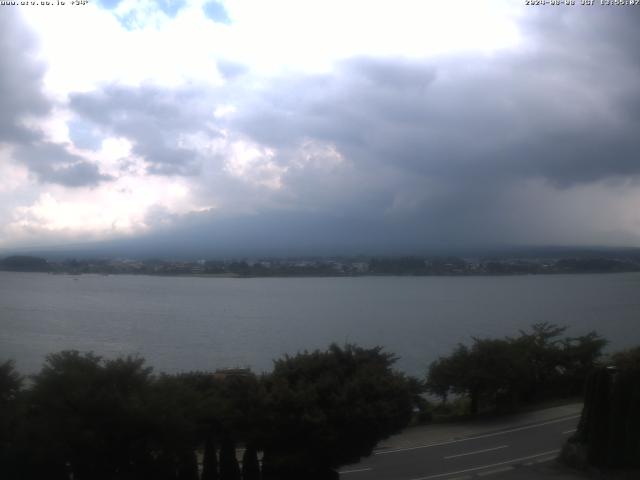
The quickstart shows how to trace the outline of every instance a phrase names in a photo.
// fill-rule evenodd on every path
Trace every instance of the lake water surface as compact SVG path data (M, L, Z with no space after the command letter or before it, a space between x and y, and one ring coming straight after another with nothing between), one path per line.
M594 329L611 341L610 350L640 344L640 274L552 275L488 277L360 277L338 278L217 278L83 275L79 276L0 272L0 361L13 357L21 373L37 372L46 354L64 349L88 350L111 357L123 354L139 354L158 370L170 372L249 365L256 371L270 370L272 358L306 349L323 348L332 342L352 342L365 346L381 345L400 356L397 366L408 373L422 376L431 360L448 353L457 342L469 341L471 336L498 336L515 334L535 322L547 321L569 326L568 335L579 335Z

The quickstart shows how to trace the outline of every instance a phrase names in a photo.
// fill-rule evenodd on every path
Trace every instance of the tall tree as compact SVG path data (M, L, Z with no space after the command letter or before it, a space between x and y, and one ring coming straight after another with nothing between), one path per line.
M597 368L590 373L586 385L583 412L576 433L569 441L564 450L564 458L571 457L566 452L578 450L586 453L575 457L585 456L590 464L600 467L611 467L616 468L625 467L640 468L640 462L640 399L640 346L635 349L619 353L612 356L610 365Z
M273 373L265 379L268 396L266 414L271 425L268 441L264 443L263 478L327 478L335 475L332 469L356 461L363 456L369 455L378 441L402 429L411 420L413 390L406 378L392 369L395 357L379 348L365 349L351 345L340 347L334 344L326 351L305 352L292 357L287 356L275 362Z
M256 447L252 444L248 444L245 449L243 456L242 465L242 480L260 480L260 468L258 459L257 455L257 451Z
M186 449L188 450L183 451L178 459L177 480L199 480L198 469L197 457L195 451L190 449Z
M544 322L533 325L530 331L521 331L519 336L514 338L492 339L473 338L471 346L459 344L449 356L441 357L430 365L426 384L429 391L445 399L451 393L467 396L470 400L469 412L474 415L483 407L487 409L506 408L513 409L518 403L569 395L579 392L588 372L594 367L606 342L595 331L576 338L560 338L567 328Z
M218 462L215 442L212 434L207 435L204 447L203 463L201 480L219 480L218 469Z
M149 419L144 409L148 399L151 368L145 367L143 359L129 358L103 362L101 358L90 353L82 354L76 351L68 351L48 356L40 373L34 377L34 383L28 397L30 406L27 420L33 430L31 446L35 463L43 461L68 465L75 479L115 478L119 475L140 473L149 463L148 443Z
M237 461L235 443L231 438L227 437L222 440L220 454L220 480L240 480L241 476L240 469Z
M18 436L23 428L22 421L22 416L19 408L18 399L24 379L16 372L13 361L6 361L0 365L0 464L8 477L18 476L22 468L21 462L17 457L18 452L17 449Z

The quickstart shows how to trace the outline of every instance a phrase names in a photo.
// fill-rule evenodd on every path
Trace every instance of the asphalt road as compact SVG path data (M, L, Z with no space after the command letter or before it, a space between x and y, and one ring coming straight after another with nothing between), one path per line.
M579 414L526 425L520 425L498 431L443 442L389 450L378 451L358 464L343 469L340 476L342 480L429 480L433 479L454 480L488 477L513 470L517 466L537 464L550 461L556 457L563 443L574 430L579 419ZM508 475L499 475L503 478Z

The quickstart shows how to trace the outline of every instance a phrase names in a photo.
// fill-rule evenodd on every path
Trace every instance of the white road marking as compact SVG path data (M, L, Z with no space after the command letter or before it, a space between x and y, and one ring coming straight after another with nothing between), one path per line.
M506 467L502 467L482 472L478 472L480 473L476 474L480 477L491 475L508 471L512 470L516 467L510 466L504 466Z
M554 454L559 452L561 450L558 449L550 451L544 452L537 454L517 458L505 461L482 466L470 468L462 470L438 474L432 475L411 479L412 480L427 480L465 473L480 470L482 470L498 466L510 464L543 456Z
M534 461L534 463L538 464L547 462L552 461L556 459L556 456L550 456L552 457L542 458Z
M575 432L577 429L574 428L574 429L567 430L562 432L563 435L569 434Z
M447 456L444 457L444 459L450 459L465 456L482 453L493 451L501 449L506 448L509 446L507 445L501 445L503 446L499 446L491 448L480 450L465 453Z
M369 467L369 468L356 469L352 470L339 471L339 474L346 474L363 472L372 470L373 469Z
M409 447L375 452L374 455L383 455L432 447L441 446L468 441L496 436L505 434L539 427L551 424L558 423L577 418L578 418L582 415L574 415L537 424L536 424L513 428L507 430L460 439L451 440L443 442L421 445L413 447Z

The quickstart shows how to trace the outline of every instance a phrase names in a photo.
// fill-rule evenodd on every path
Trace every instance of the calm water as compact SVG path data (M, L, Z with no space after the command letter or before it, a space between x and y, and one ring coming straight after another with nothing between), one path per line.
M324 348L331 342L354 342L364 346L382 345L401 356L398 368L421 376L432 359L448 352L457 342L469 340L471 336L498 336L513 334L535 322L548 321L569 326L568 334L578 335L594 329L609 339L614 349L640 344L640 274L527 276L501 277L372 277L350 278L271 278L249 279L130 276L74 276L0 272L0 359L13 358L22 372L36 372L47 353L72 348L111 356L134 353L144 356L155 369L169 372L248 365L258 371L270 370L272 358L305 349Z

